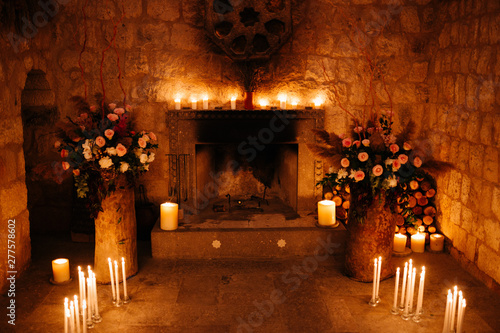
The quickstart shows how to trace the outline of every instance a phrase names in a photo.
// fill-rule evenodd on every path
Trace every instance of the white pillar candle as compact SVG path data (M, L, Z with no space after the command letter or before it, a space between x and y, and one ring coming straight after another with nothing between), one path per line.
M405 294L406 290L407 274L408 264L406 261L405 264L403 275L403 280L401 294L400 308L403 308L405 304Z
M208 96L204 96L203 99L203 109L206 110L208 109Z
M161 221L160 225L162 230L173 230L177 229L178 225L178 204L169 202L168 202L161 204Z
M197 109L197 101L196 99L192 99L191 101L192 105L192 109L195 110Z
M328 226L333 226L336 224L335 207L335 202L330 200L323 200L318 202L318 223L319 225Z
M69 260L65 258L60 258L52 261L53 279L54 283L60 283L68 281L70 279Z
M124 295L124 299L125 301L128 297L127 293L126 276L125 260L123 256L122 258L122 262L121 260L122 266L123 284Z
M263 109L267 108L268 102L267 100L263 99L262 98L259 102L259 104L261 108L262 109Z
M75 331L75 314L73 301L70 301L70 314L69 327L71 332L74 333Z
M112 297L114 301L116 299L116 295L114 281L114 277L112 265L111 258L108 257L108 263L110 274L110 281L112 292Z
M458 293L457 286L454 286L452 306L451 307L450 329L450 331L453 331L455 326L455 319L456 315L457 301Z
M404 252L406 247L407 237L407 236L400 233L396 233L394 237L394 243L393 250L396 252Z
M320 109L320 108L322 104L322 100L320 98L316 98L313 102L314 102L314 108L316 109Z
M410 298L409 303L410 301L409 307L410 313L413 309L413 305L414 293L415 288L416 272L416 268L413 268L412 276L411 281L411 291Z
M377 279L376 295L375 295L378 300L379 297L379 292L380 280L381 270L382 262L382 258L383 257L379 256L378 261Z
M176 110L180 110L181 108L181 99L175 99L175 108Z
M118 264L116 260L114 261L115 271L116 293L117 297L116 302L119 303L120 301L120 293L119 282L118 265Z
M236 97L231 97L231 109L234 110L236 109Z
M395 287L394 296L393 308L396 309L397 307L397 298L398 294L399 284L400 268L398 267L396 271Z
M280 101L280 108L282 109L286 109L286 98L282 97L279 101Z
M423 253L425 250L425 234L423 233L418 233L411 236L411 248L413 252L419 253Z
M80 324L79 307L79 301L77 295L74 295L75 314L75 324L77 333L80 333Z
M430 237L430 250L438 252L443 251L444 245L444 236L441 234L431 234Z
M460 305L461 308L460 315L458 319L457 328L457 333L462 333L463 329L463 324L464 314L466 306L466 301L467 300L463 299Z
M421 311L423 303L423 293L424 289L425 273L425 267L422 267L422 270L420 275L420 279L418 293L417 302L416 315L419 315Z
M83 333L87 333L87 324L86 315L87 309L86 300L83 300L82 305L82 317Z

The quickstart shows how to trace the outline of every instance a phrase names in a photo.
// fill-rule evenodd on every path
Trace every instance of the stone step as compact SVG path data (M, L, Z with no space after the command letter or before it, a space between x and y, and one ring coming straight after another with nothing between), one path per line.
M266 215L258 215L258 218L245 221L227 221L207 220L202 223L190 224L192 223L179 224L179 228L174 231L165 231L160 229L160 221L158 220L151 233L152 258L185 259L240 258L286 258L313 255L324 255L327 251L331 254L342 254L344 250L347 231L341 223L335 228L321 228L316 226L314 218L310 216L303 217L292 220L287 220L282 216L278 219L276 213Z

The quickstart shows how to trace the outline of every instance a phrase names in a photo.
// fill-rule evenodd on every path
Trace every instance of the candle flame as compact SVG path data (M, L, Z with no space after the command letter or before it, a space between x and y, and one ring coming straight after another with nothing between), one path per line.
M176 98L174 101L176 102L174 103L180 103L181 101L181 99L180 98Z
M268 101L264 99L260 99L259 101L259 105L262 107L266 107L268 105Z
M231 99L231 101L236 101L236 96L232 96Z
M208 99L208 95L204 95L203 97L203 101L209 100Z
M313 103L316 105L314 106L319 106L323 104L323 99L320 97L316 97L313 101Z
M286 94L281 93L281 94L278 95L278 100L281 102L286 102L287 98Z

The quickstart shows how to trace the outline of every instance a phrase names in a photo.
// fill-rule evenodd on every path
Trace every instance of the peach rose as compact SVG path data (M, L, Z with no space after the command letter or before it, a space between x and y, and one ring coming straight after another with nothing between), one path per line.
M91 105L93 106L89 106L91 107L89 108L91 112L93 112L98 108L94 105Z
M341 161L341 166L345 168L347 168L350 164L349 160L347 158L343 158Z
M125 110L122 108L115 108L113 112L118 115L120 115L124 114Z
M364 162L368 160L369 156L366 152L362 152L358 154L358 159L362 162Z
M373 175L377 177L381 175L382 175L383 171L383 167L380 165L375 165L372 169L372 171Z
M111 121L115 121L119 119L118 115L111 113L107 115L107 118Z
M116 108L116 103L110 103L109 106L110 109L112 110Z
M146 146L146 140L142 137L138 139L138 143L141 148L145 148Z
M66 158L69 154L68 150L64 149L62 149L60 153L61 157L62 158Z
M399 151L399 146L396 144L391 144L389 148L391 152L395 154L396 153Z
M362 181L365 177L365 173L363 171L359 170L355 172L354 177L355 181L357 182Z
M393 171L395 171L399 170L400 166L401 168L401 164L398 160L394 160L393 164L392 162Z
M80 170L78 169L74 169L73 172L74 176L79 176L80 174Z
M364 139L363 141L362 139L362 144L366 147L368 147L370 144L370 140L368 139Z
M342 140L342 143L343 147L351 147L352 143L352 140L350 138L346 138Z
M61 146L61 142L60 141L56 141L54 144L54 147L57 149Z
M408 156L405 154L400 154L398 157L398 161L402 164L406 164L408 161Z
M357 133L361 133L363 131L363 127L362 126L358 126L354 128L354 132Z
M411 144L407 142L404 142L403 147L404 150L411 150L412 148Z
M362 143L358 140L357 140L353 142L354 146L355 144L357 148L359 148L361 144Z
M422 165L422 160L417 156L416 156L413 161L413 165L418 168Z
M125 146L123 146L120 142L116 147L117 155L120 157L124 156L127 152L127 150Z
M156 136L153 132L149 132L149 137L152 139L150 140L157 141L157 137Z
M67 162L62 162L63 171L64 170L68 170L70 168L70 164Z
M114 131L111 129L106 129L104 133L106 137L110 140L111 140L114 134Z
M99 136L95 139L95 143L100 147L103 147L106 143L105 139L101 136Z
M343 133L339 135L339 138L343 140L344 139L346 138L346 134L344 133Z

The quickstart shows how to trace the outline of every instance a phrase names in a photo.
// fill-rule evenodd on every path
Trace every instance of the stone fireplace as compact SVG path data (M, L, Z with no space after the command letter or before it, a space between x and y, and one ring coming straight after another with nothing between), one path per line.
M323 127L324 111L315 109L295 110L195 110L170 110L167 115L167 119L170 135L170 152L168 156L170 160L170 181L168 191L172 199L178 202L188 215L196 215L206 218L239 220L257 214L284 213L288 219L313 210L315 203L321 196L320 190L315 184L322 176L323 168L320 161L316 161L306 145L314 142L315 138L311 130Z

